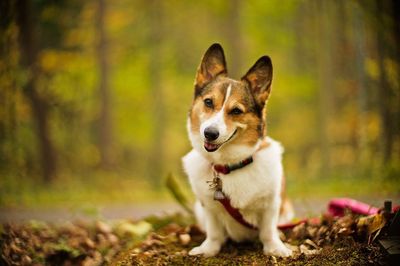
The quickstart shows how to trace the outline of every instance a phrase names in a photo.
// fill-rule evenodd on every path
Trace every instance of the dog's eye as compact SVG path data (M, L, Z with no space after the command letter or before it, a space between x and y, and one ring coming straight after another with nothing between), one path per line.
M204 100L204 103L207 107L212 108L213 108L213 100L209 98L208 98Z
M243 111L242 110L238 108L235 108L233 109L228 113L234 115L239 115L243 113Z

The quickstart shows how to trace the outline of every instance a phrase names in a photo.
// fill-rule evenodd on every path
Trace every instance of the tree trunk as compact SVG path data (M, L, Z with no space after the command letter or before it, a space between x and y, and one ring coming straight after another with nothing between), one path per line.
M49 110L45 99L38 93L37 84L37 78L40 74L40 70L36 63L38 51L38 48L34 33L35 33L35 21L32 17L32 9L28 0L20 0L16 2L17 21L19 28L19 38L21 53L21 66L26 69L28 80L25 84L23 89L25 95L29 101L32 110L33 118L35 121L40 154L43 178L46 183L52 182L56 175L56 155L54 147L50 137L50 129L48 123Z
M394 33L394 59L397 64L397 80L398 78L397 87L397 98L393 99L396 104L394 111L395 112L394 119L393 129L394 133L397 143L400 143L400 87L400 1L396 0L392 0L392 11L391 15L394 25L393 35ZM400 160L400 148L398 148L397 160Z
M149 175L154 186L159 188L162 173L164 156L164 135L166 124L166 119L164 103L164 98L162 84L162 69L164 65L164 57L162 52L163 46L163 35L164 31L163 16L163 1L151 0L149 3L150 13L150 22L151 26L150 31L149 45L150 49L149 72L149 81L152 98L152 102L151 111L153 115L152 124L153 122L152 143L148 165Z
M240 9L241 1L237 0L232 0L227 2L228 4L228 12L227 24L225 28L226 30L227 43L230 47L231 54L230 59L230 69L228 69L230 76L237 79L241 78L241 76L245 74L245 72L241 73L241 71L246 71L242 67L242 51L243 49L240 26Z
M109 78L109 73L107 57L108 53L105 26L106 5L105 0L98 0L98 7L96 29L98 38L97 55L99 67L99 85L98 89L100 105L99 124L99 148L101 159L100 166L103 168L109 168L112 164L112 127L110 115L110 101Z
M381 144L383 155L383 163L386 164L391 160L391 156L393 147L393 133L392 135L393 122L391 113L392 101L391 99L393 96L390 85L388 79L385 67L385 60L387 56L387 45L383 29L385 29L386 25L384 19L385 14L386 2L376 1L377 4L376 9L376 14L378 22L377 33L378 61L378 66L380 71L379 82L378 94L379 100L378 99L379 104L381 120Z
M319 46L315 47L318 67L319 85L318 104L319 108L318 115L318 122L319 128L318 128L321 163L320 170L322 175L329 175L330 171L330 147L328 131L328 126L330 118L331 100L332 99L331 94L333 90L333 85L332 60L331 56L332 52L331 41L332 27L330 27L330 17L329 1L314 1L315 8L314 11L314 15L317 19L315 22L317 39L315 43ZM321 18L321 22L317 20Z
M353 28L355 32L353 40L355 44L355 65L356 63L355 77L357 77L358 90L357 101L358 112L357 123L357 148L357 160L362 163L366 163L367 157L367 128L366 130L367 122L367 101L368 97L366 75L364 69L364 61L367 56L366 53L365 42L364 29L364 25L363 21L365 20L362 11L359 6L352 2L351 8L354 15L352 18L353 22Z
M13 4L11 0L4 0L0 2L0 9L3 15L0 18L0 36L2 37L2 41L0 41L0 57L6 67L0 73L0 79L1 84L0 95L0 117L4 118L0 120L0 170L4 169L3 167L13 168L17 165L15 163L18 156L17 151L16 130L16 117L15 113L16 89L15 79L12 80L11 84L1 82L9 77L14 75L15 73L16 64L10 55L15 51L15 43L11 33L10 32L10 28L14 21L13 12L14 14Z

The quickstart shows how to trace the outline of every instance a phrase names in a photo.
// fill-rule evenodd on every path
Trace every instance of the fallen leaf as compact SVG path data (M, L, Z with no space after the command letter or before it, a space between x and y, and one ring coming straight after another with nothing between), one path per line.
M189 244L191 240L191 238L189 234L180 234L179 237L180 243L185 246Z
M140 221L136 223L133 223L124 221L117 226L116 229L117 234L121 236L127 235L140 237L144 236L149 233L152 229L152 225L149 223L145 221Z
M104 222L100 221L96 221L95 226L97 231L98 231L104 234L107 234L112 232L112 230L111 226L107 224Z

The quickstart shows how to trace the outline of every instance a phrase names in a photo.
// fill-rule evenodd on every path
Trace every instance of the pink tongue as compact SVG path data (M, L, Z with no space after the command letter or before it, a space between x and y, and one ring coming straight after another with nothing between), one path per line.
M211 143L205 142L204 144L207 149L212 150L217 148L219 146Z

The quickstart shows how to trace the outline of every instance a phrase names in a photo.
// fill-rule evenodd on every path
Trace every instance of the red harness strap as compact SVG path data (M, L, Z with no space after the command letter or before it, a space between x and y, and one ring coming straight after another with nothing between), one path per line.
M240 209L235 208L231 205L230 200L228 197L223 198L225 199L218 199L218 201L222 204L225 209L231 216L233 218L239 223L246 227L250 229L257 230L258 230L258 228L247 222L243 217L239 210Z
M220 191L222 195L222 197L215 197L215 200L219 201L230 215L233 218L239 223L244 226L250 229L257 230L257 227L254 226L246 221L243 217L239 210L240 209L234 208L231 204L230 199L224 195L222 191L222 187L219 187ZM232 171L242 168L252 163L253 161L252 155L244 160L240 161L239 163L228 165L214 165L213 168L215 172L220 173L226 175L230 173ZM216 178L219 179L218 175L217 173ZM217 187L218 189L218 184Z

